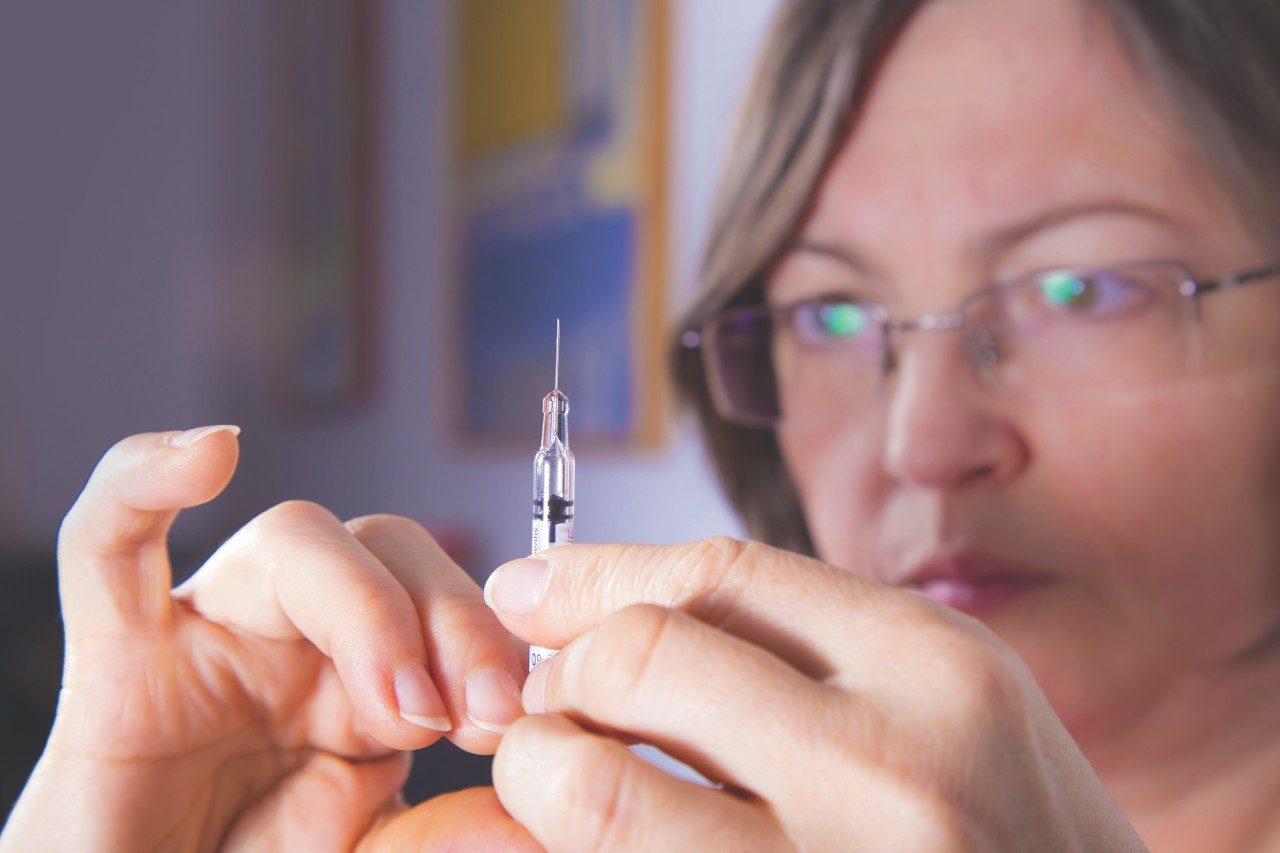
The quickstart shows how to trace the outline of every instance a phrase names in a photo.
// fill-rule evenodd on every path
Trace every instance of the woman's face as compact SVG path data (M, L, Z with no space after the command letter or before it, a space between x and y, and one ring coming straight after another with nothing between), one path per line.
M1013 646L1029 664L1067 725L1081 739L1116 731L1149 707L1265 639L1280 620L1280 384L1269 368L1088 398L991 394L972 374L959 333L908 333L899 339L897 364L875 404L837 422L780 428L780 442L820 556L853 572L896 585L927 560L958 555L976 565L1048 573L1052 578L975 614ZM1128 65L1110 25L1072 0L972 0L929 4L910 25L874 82L866 109L825 179L796 248L778 267L767 288L773 305L843 291L882 302L896 319L952 310L961 298L989 283L1049 268L1164 259L1182 261L1197 275L1222 275L1266 262L1179 124ZM1221 320L1214 334L1236 322L1280 323L1280 282L1206 297Z

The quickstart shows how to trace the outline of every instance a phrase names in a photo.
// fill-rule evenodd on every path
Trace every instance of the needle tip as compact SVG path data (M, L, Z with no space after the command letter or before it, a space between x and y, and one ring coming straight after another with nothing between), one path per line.
M559 391L559 372L560 350L560 318L556 319L556 348L555 359L554 382L554 390Z

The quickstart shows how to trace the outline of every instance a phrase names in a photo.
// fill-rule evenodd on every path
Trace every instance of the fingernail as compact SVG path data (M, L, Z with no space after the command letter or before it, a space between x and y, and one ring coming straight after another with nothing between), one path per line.
M396 676L394 684L395 694L401 717L415 724L436 731L447 732L453 728L442 698L432 681L424 664L417 663L404 670Z
M549 565L546 560L525 558L502 565L492 573L486 583L484 593L485 601L492 608L514 616L529 616L537 610L546 581Z
M545 691L548 669L551 659L549 658L540 662L529 672L524 685L522 697L525 712L531 714L545 713Z
M465 695L469 717L477 727L501 735L521 713L521 698L513 676L506 670L495 665L480 670L470 676L465 684Z
M206 437L219 432L228 431L237 437L242 429L236 425L225 424L200 427L169 434L166 439L167 443L172 447L187 448Z

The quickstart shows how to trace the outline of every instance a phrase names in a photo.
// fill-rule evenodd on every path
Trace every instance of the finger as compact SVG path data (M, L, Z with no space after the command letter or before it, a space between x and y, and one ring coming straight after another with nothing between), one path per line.
M455 725L447 737L460 747L474 753L492 754L507 726L523 713L519 691L527 672L520 646L485 604L480 588L443 550L421 525L399 515L370 515L345 523L358 540L385 565L410 595L425 630L428 664L434 683L440 689Z
M478 787L450 793L435 797L412 808L400 808L380 816L374 823L356 850L384 853L418 853L425 850L449 850L458 853L503 851L535 853L544 849L501 806L493 789L488 787Z
M486 599L507 628L529 642L557 649L626 605L645 603L685 610L698 618L764 646L816 678L825 678L835 671L838 657L847 651L852 633L870 637L905 611L928 601L845 573L819 561L757 543L721 538L670 546L571 544L499 566L486 585ZM796 613L805 613L803 631L796 629Z
M219 849L332 850L352 850L368 829L371 818L397 797L409 774L412 757L405 753L396 753L376 761L351 762L320 751L311 751L301 765L236 817L230 833L219 841Z
M377 741L397 749L417 749L434 741L453 724L426 667L427 653L416 608L404 587L378 559L366 549L332 513L315 503L291 500L265 511L226 541L174 595L208 619L252 636L276 640L306 640L331 660L357 714ZM280 697L267 698L278 705L284 704ZM260 688L270 692L271 683Z
M495 789L504 808L542 844L553 850L682 850L694 843L705 849L746 850L791 849L776 822L760 802L678 779L644 762L615 740L588 732L562 715L549 714L524 717L511 727L498 750L493 769Z
M763 648L711 627L682 612L650 605L636 605L622 610L567 645L559 654L534 668L525 685L524 700L529 713L563 713L593 728L653 745L711 778L757 794L776 806L790 807L807 792L792 777L780 778L777 769L793 763L797 754L822 754L829 746L810 752L800 743L809 732L820 732L824 741L860 742L861 712L850 698L812 680Z
M180 509L208 502L223 490L233 474L238 457L237 426L221 425L180 432L138 434L121 440L104 454L60 526L57 549L60 598L69 643L81 637L104 638L104 634L120 634L165 624L170 614L171 569L166 546L167 534Z

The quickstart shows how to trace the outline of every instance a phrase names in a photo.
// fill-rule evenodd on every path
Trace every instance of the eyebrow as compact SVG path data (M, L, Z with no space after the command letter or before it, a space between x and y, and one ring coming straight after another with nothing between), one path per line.
M1139 204L1120 200L1099 200L1090 202L1071 204L1042 211L1026 219L1003 226L983 238L978 245L978 256L990 259L1008 251L1017 245L1045 231L1068 224L1074 220L1103 215L1119 215L1145 219L1169 226L1178 226L1177 219L1156 209ZM791 252L813 254L833 260L847 267L853 272L884 281L884 277L878 274L874 265L852 247L823 241L800 238L792 248Z
M856 273L872 276L876 275L874 267L856 251L848 247L821 241L810 240L801 238L791 249L791 253L800 253L813 254L833 260L849 268Z
M1121 200L1100 200L1091 202L1072 204L1046 210L1021 221L999 228L979 242L979 255L985 258L991 258L1008 251L1015 246L1042 232L1068 224L1074 220L1105 215L1117 215L1151 220L1167 226L1174 226L1178 224L1175 218L1156 209L1135 203Z

